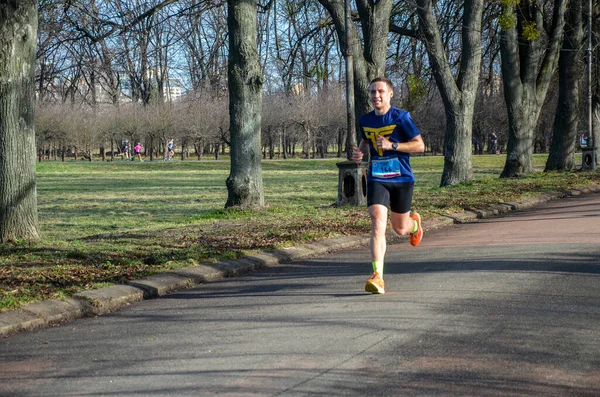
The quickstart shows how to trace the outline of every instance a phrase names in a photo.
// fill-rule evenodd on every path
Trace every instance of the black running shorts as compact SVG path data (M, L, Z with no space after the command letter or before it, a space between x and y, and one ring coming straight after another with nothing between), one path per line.
M399 213L405 213L411 210L414 183L390 183L373 181L369 181L367 188L367 205L370 206L376 204L380 204L390 208L392 212Z

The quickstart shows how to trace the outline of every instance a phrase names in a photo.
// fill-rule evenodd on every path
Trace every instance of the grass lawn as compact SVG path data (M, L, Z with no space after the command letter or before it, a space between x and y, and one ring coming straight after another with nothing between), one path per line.
M228 161L150 162L44 162L37 165L38 201L42 240L33 244L19 243L0 247L0 310L14 309L24 302L67 296L84 289L95 288L174 268L238 257L251 253L344 234L368 233L370 229L366 208L336 207L338 175L336 164L340 159L316 160L295 160L265 161L262 166L266 208L260 211L223 210L228 195L225 184L230 165ZM442 189L439 185L443 164L443 157L414 157L411 161L417 177L413 206L425 219L469 208L483 208L494 204L600 182L599 172L539 173L516 179L498 179L505 160L505 156L473 156L474 181ZM543 168L547 156L535 155L534 166Z

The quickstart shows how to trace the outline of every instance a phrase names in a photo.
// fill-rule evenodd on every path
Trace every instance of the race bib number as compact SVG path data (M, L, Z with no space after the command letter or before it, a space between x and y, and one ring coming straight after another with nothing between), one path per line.
M380 178L392 178L396 177L401 176L400 165L399 159L396 157L391 158L387 158L375 160L372 160L371 165L371 173L373 177Z

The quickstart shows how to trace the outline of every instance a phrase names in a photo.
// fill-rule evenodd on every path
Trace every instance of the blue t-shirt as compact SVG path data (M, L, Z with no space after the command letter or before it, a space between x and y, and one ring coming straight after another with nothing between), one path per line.
M378 136L382 135L392 142L405 143L418 136L420 133L408 112L394 107L392 107L385 115L377 115L372 111L359 117L359 123L363 139L368 140L371 158L371 163L369 167L368 180L373 181L397 183L405 183L416 182L410 164L410 154L397 151L383 151L379 152L376 145L376 140ZM397 158L399 165L398 176L394 176L382 178L373 176L373 167L379 161L394 160Z

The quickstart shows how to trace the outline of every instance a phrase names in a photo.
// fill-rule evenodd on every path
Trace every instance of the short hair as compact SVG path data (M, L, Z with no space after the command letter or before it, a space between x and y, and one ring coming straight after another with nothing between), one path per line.
M391 80L385 77L377 77L372 80L371 81L369 85L370 85L377 82L382 82L388 85L389 87L392 91L394 90L394 86Z

